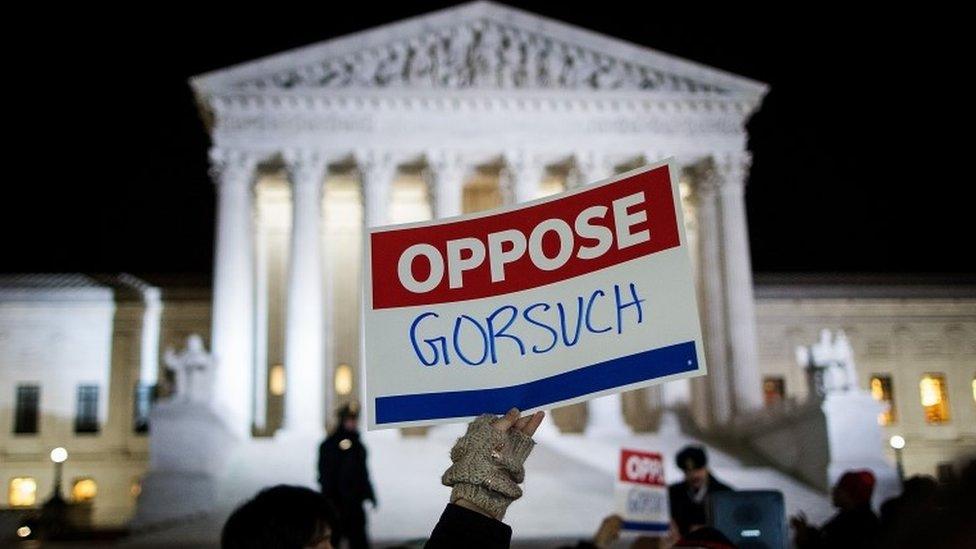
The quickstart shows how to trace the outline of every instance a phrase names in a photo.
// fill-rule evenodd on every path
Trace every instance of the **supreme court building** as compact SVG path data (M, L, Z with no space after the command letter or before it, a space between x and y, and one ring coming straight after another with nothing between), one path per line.
M371 226L449 217L533 199L598 180L666 157L676 158L701 315L708 375L554 410L553 422L560 432L540 442L552 467L533 471L552 491L526 492L546 503L586 491L589 496L547 523L516 509L511 517L525 535L581 535L613 502L591 486L610 486L616 455L597 464L611 470L577 470L581 458L624 445L642 444L667 454L698 435L703 443L752 422L754 431L796 432L811 418L805 373L796 363L794 349L814 343L822 329L845 330L857 368L856 387L880 404L878 440L808 440L815 449L862 444L886 449L881 435L903 435L906 472L936 474L976 450L976 285L878 278L762 277L752 276L744 197L750 164L745 123L761 107L767 85L513 8L488 2L473 2L205 74L190 81L213 145L209 155L218 198L213 290L170 279L27 274L0 278L0 424L0 476L7 488L7 507L18 512L38 506L55 487L48 451L62 445L71 454L64 471L68 500L91 505L93 523L119 525L129 522L153 469L151 448L173 446L186 437L147 429L149 389L158 383L167 395L166 348L179 349L191 334L203 335L213 356L212 407L242 443L220 478L220 504L225 512L263 486L280 482L314 485L314 450L338 405L361 399L361 268L365 230ZM454 438L446 424L421 439L390 432L370 433L372 471L387 488L376 526L391 539L426 535L441 502L404 495L429 492L443 473L427 444L445 458ZM831 509L823 487L796 473L812 453L784 438L771 444L768 471L710 449L721 477L740 487L782 489L789 510ZM691 419L678 431L661 428L667 415ZM185 512L185 500L176 497L171 506Z
M201 75L191 82L213 141L211 159L218 192L218 217L213 298L213 351L218 362L215 401L237 432L319 431L336 404L359 393L360 270L364 227L447 217L533 199L667 157L675 157L680 166L689 238L695 248L709 372L708 378L661 389L641 391L622 399L632 425L659 402L690 401L701 425L723 424L738 410L760 407L762 396L757 366L754 305L743 192L750 162L744 125L768 91L764 84L501 5L476 2ZM579 414L556 418L567 429L580 422Z

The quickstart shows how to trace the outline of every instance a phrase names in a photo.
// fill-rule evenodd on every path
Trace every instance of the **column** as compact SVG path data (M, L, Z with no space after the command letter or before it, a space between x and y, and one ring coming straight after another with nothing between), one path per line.
M217 221L214 270L211 349L215 359L212 390L214 408L225 420L229 429L241 438L250 436L251 420L249 415L252 386L253 337L254 333L253 189L256 161L254 157L240 151L220 149L211 149L212 175L217 185Z
M722 259L721 226L717 204L718 200L719 176L712 167L695 170L695 194L698 209L699 249L700 308L702 316L703 335L708 373L707 379L710 419L716 426L730 422L732 410L727 349Z
M446 154L428 155L428 164L426 172L430 193L432 197L432 214L435 219L451 217L462 214L462 204L463 188L468 172L468 167L459 156Z
M587 435L628 435L632 429L625 423L622 393L615 394L590 400L587 404L588 416L586 431ZM590 151L574 153L574 168L571 176L567 182L567 188L579 188L612 176L614 172L612 164L601 154ZM660 388L653 388L652 391L660 392Z
M311 151L293 150L285 154L292 191L292 226L286 306L285 364L286 386L283 428L288 434L319 435L324 428L326 397L330 392L325 383L324 317L322 287L322 250L320 234L322 190L327 167L324 156Z
M523 151L505 154L505 166L503 178L503 191L506 204L517 204L537 199L541 182L545 172L545 165L534 159Z
M269 294L269 241L267 216L260 199L261 195L257 193L255 240L256 271L255 278L255 333L253 377L254 389L252 405L253 422L255 430L259 433L264 433L267 427L268 385Z
M643 153L643 164L648 165L664 160L666 156L661 151L655 150L651 150Z
M375 153L357 158L357 162L361 177L361 187L364 211L364 222L366 227L382 226L389 223L389 208L392 184L397 171L397 165L389 155Z
M719 190L719 205L722 229L726 315L732 376L733 412L738 415L746 411L760 408L762 404L760 377L758 369L753 288L744 194L745 183L748 167L748 157L732 157L717 166L722 180Z
M157 390L158 382L160 347L160 336L162 311L161 292L159 288L141 284L138 288L142 294L144 305L142 323L140 353L140 371L139 380L135 395L135 405L141 428L143 421L148 422L150 410Z
M581 152L574 155L574 167L572 175L567 182L567 188L578 188L586 185L609 177L615 173L612 164L600 157L597 153L589 152Z
M144 286L139 289L143 297L144 309L142 323L140 357L140 382L144 387L153 388L157 385L158 381L160 347L159 342L162 312L161 291L156 287Z

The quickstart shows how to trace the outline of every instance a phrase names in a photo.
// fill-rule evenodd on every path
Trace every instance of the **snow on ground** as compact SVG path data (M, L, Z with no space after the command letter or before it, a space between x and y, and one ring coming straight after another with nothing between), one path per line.
M591 536L603 517L613 512L613 488L621 446L660 452L665 456L668 481L680 480L680 473L671 461L683 445L700 442L681 433L673 416L666 415L658 432L643 434L608 433L584 435L560 435L548 419L536 437L538 443L527 463L523 497L510 507L505 521L513 527L515 538L532 539L578 538ZM368 510L371 535L374 540L402 540L427 537L449 498L449 489L440 484L440 476L449 464L449 451L466 426L457 424L432 428L427 437L403 437L396 429L366 433L362 436L368 448L371 473L380 504L376 510ZM214 543L219 537L220 525L234 506L263 487L281 483L315 486L315 457L318 441L280 438L251 441L237 452L227 468L227 479L219 493L220 509L208 519L184 522L178 526L147 533L135 539L146 544L167 541L173 546L184 543ZM732 456L709 447L710 464L717 477L739 489L778 489L784 493L788 514L803 510L814 523L826 519L831 512L828 498L772 468L746 466Z

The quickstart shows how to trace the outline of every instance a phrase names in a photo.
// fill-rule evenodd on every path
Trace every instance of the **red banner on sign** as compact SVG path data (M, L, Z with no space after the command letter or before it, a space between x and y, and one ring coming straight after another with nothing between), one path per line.
M380 230L370 234L373 308L378 309L460 301L505 294L538 287L589 273L680 245L679 236L668 169L667 165L608 184L597 186L579 193L498 214L414 229Z
M661 454L636 450L621 449L621 454L619 476L619 481L656 486L665 486L664 469Z

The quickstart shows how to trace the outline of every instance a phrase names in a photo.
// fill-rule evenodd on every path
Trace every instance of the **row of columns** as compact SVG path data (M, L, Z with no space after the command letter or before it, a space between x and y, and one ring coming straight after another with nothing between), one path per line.
M715 422L726 423L735 413L761 405L761 394L756 359L754 308L745 211L743 197L746 166L740 160L714 165L696 180L700 233L700 267L705 315L703 322L709 366L709 398ZM242 151L214 149L211 155L213 177L218 187L218 198L212 321L212 349L217 360L214 382L214 404L238 436L249 436L251 430L255 337L254 186L258 158ZM328 159L318 151L292 150L282 155L292 187L293 211L286 305L285 356L286 386L284 431L299 433L320 433L324 424L327 387L324 312L321 233L323 184L327 176ZM356 164L361 176L366 227L387 224L391 189L399 165L390 154L375 152L356 156ZM454 155L430 155L426 171L435 219L461 215L463 184L471 167ZM547 167L522 153L505 154L506 166L502 173L506 203L533 200ZM594 153L577 155L568 183L571 188L613 175L613 166Z
M706 380L709 408L708 421L714 426L727 424L736 416L762 407L762 396L756 344L754 298L744 194L749 161L742 157L731 157L718 162L711 160L692 170L698 223L699 298L703 305L702 325L706 356L709 370Z

